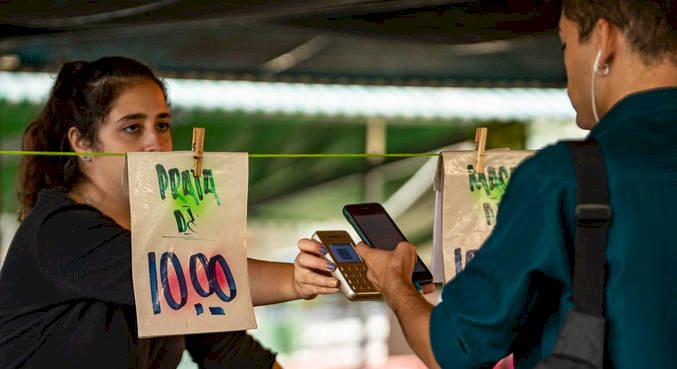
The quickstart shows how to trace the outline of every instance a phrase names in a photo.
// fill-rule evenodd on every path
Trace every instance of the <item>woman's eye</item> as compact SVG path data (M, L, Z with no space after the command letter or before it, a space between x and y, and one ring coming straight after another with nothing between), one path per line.
M123 128L124 131L127 132L131 133L135 132L139 130L139 126L137 125L131 125Z
M157 126L158 130L162 131L166 131L170 129L170 123L158 123Z

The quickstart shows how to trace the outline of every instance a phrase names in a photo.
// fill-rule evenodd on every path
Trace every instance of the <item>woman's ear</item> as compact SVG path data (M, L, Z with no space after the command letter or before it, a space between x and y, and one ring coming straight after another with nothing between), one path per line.
M68 140L70 145L74 152L91 152L91 144L88 140L84 138L78 128L74 127L70 127L67 133Z

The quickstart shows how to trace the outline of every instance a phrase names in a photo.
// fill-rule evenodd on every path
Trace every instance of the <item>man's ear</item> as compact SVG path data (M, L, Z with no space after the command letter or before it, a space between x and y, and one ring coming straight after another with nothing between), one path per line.
M74 152L91 152L91 144L88 140L84 138L78 128L74 127L70 127L67 133L68 140L70 145Z
M594 31L595 35L595 49L601 51L600 65L604 65L606 63L611 63L618 48L618 37L621 36L620 30L614 25L604 18L599 18L596 23Z

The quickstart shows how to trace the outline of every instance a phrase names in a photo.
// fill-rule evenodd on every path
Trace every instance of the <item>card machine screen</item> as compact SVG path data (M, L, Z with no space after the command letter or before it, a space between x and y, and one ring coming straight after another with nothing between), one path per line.
M336 262L360 262L361 260L359 256L354 249L353 245L347 244L329 244L328 246L331 250L333 255L337 258Z

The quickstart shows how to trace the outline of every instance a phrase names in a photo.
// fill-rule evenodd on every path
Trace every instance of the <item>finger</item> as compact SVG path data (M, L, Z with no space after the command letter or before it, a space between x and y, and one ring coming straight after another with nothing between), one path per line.
M339 285L339 281L335 278L331 276L326 276L310 271L305 271L304 275L301 276L300 281L301 284L307 287L316 288L326 287L327 288L337 288Z
M406 241L402 241L397 244L395 249L400 251L401 252L411 253L415 254L416 246L413 244L409 242Z
M402 241L398 243L396 247L395 252L398 253L404 257L406 257L411 260L412 266L416 261L416 246L413 244L406 241Z
M301 253L297 255L295 263L301 268L310 270L308 272L312 272L311 270L323 271L327 271L331 272L335 269L335 265L329 261L321 257L308 253Z
M323 255L327 253L325 246L321 243L317 241L305 238L298 241L297 244L298 248L302 251L318 255Z
M435 291L435 287L433 283L429 283L422 286L422 292L423 294L427 294L431 293Z
M370 252L375 251L372 249L363 242L359 242L355 247L355 249L358 254L362 259L366 265L368 269L372 269L372 262L373 264L372 255L374 255Z
M339 288L317 287L319 288L316 288L316 293L319 294L334 294L339 292Z
M363 257L368 254L371 250L369 246L368 246L363 242L359 242L355 247L356 252L362 257Z

